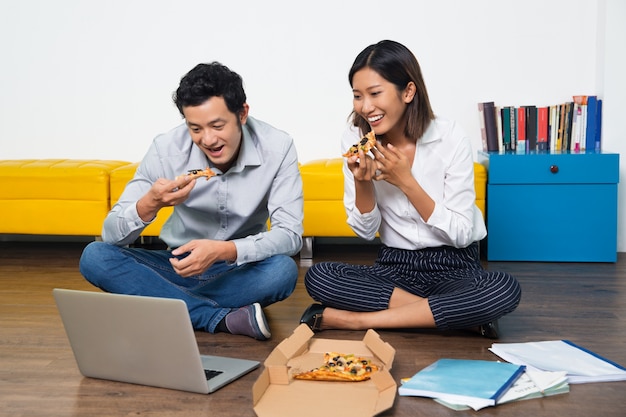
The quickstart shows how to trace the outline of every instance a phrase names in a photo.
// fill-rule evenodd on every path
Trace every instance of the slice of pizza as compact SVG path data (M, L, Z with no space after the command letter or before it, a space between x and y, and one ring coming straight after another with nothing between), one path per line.
M364 136L363 136L359 142L351 146L346 153L343 154L344 157L349 157L358 154L359 150L363 150L364 154L368 152L376 145L376 137L374 131L371 131Z
M205 177L207 181L212 177L216 175L208 166L207 168L203 169L194 169L190 170L185 174L176 177L177 179L182 177L184 176L188 176L194 179L202 177Z
M313 369L309 371L297 373L293 375L293 379L305 380L328 381L334 381L355 382L369 380L374 372L378 370L378 366L373 363L370 359L355 356L354 354L345 354L334 352L329 352L324 354L324 362L322 366Z

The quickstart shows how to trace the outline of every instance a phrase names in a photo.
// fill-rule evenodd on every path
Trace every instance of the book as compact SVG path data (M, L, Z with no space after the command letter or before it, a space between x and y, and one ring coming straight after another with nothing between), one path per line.
M517 111L515 107L511 105L510 110L510 120L511 142L511 149L512 151L516 151L517 147Z
M537 110L537 142L536 151L548 151L548 141L550 121L550 111L549 107L538 107Z
M489 350L496 355L505 360L514 364L523 365L532 370L555 371L566 371L569 383L579 383L613 381L626 381L626 368L567 340L554 340L549 341L514 343L494 343Z
M417 396L440 399L451 404L462 404L467 405L476 410L494 405L524 372L526 366L503 362L480 360L448 359L440 359L417 373L399 387L399 396Z
M512 139L511 130L511 113L512 109L509 105L501 108L501 114L502 134L503 140L503 151L512 151L511 142L511 137ZM514 118L513 121L514 124Z
M602 120L602 99L598 99L597 102L597 109L596 114L597 118L596 123L595 148L595 151L600 151L601 149L601 142Z
M523 106L525 111L526 125L525 131L526 147L527 151L537 151L537 136L538 132L537 127L538 120L537 107L534 105L527 105Z
M561 103L558 107L559 107L559 112L558 127L556 145L554 150L557 152L561 152L563 150L562 146L564 138L564 131L565 111L566 107L565 103Z
M497 135L498 150L501 154L504 150L503 138L502 131L502 124L501 111L501 107L497 106L495 106L495 117L497 129L496 131Z
M572 122L572 140L571 144L573 145L570 150L577 152L581 151L582 136L583 126L583 110L582 105L578 103L574 103L574 114Z
M573 102L565 102L565 117L564 124L563 137L562 150L566 151L570 150L571 142L572 130L573 108Z
M554 142L556 139L556 123L557 111L556 106L552 105L548 107L548 151L554 151Z
M568 393L570 390L567 380L566 372L559 372L537 371L527 369L505 393L497 400L496 405L517 401L546 397L561 394ZM455 410L467 410L472 408L464 404L453 404L440 399L433 399L437 402Z
M526 136L526 115L524 107L518 107L516 112L517 116L516 121L516 125L517 131L516 129L517 145L517 153L526 153L527 148L526 143L527 145Z
M585 104L581 105L582 113L580 130L579 134L580 138L580 150L583 151L586 149L586 141L587 119L587 106L586 101L585 99Z
M587 120L586 131L585 150L592 151L596 149L596 141L598 118L597 112L598 110L598 101L597 96L591 95L587 97Z
M486 137L487 145L487 151L499 151L498 138L498 130L496 116L496 110L494 102L482 102Z
M554 145L556 141L557 126L558 116L558 106L554 105L550 105L548 108L549 117L548 118L548 130L547 147L549 151L554 151Z
M485 126L484 107L484 103L478 103L478 106L479 120L481 137L482 141L483 151L488 151L487 137L486 134Z
M575 140L574 144L575 146L573 150L577 152L585 150L586 144L586 136L587 114L587 102L588 96L584 95L577 95L572 97L575 104L576 116L574 120L575 126Z

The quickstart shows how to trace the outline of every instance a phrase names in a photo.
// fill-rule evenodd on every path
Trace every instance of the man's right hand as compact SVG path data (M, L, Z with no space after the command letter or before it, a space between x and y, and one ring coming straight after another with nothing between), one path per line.
M137 203L137 211L141 219L146 222L152 221L156 216L159 210L164 207L173 206L180 204L186 200L194 186L196 181L188 176L182 176L174 180L160 178L153 184L151 188Z

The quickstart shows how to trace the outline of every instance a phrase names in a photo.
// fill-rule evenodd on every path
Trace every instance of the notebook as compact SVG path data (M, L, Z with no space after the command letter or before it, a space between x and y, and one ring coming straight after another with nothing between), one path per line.
M512 343L494 343L489 350L506 361L524 365L532 369L548 371L566 371L569 383L573 384L580 383L612 381L626 381L626 368L568 340L545 340L547 341Z
M516 365L502 362L477 360L449 359L445 358L438 360L420 371L402 384L399 388L399 396L420 396L440 399L446 402L454 404L465 404L476 410L489 406L495 406L497 401L516 381L524 372L525 366Z
M61 318L81 374L88 377L208 394L213 392L256 368L261 364L257 361L219 356L200 355L199 350L186 305L183 300L63 289L55 288L53 293Z

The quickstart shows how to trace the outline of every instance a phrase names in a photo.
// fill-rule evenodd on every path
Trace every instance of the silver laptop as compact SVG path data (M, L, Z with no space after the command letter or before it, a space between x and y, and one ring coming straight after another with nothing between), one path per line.
M206 394L218 389L258 367L260 362L245 359L200 355L199 350L186 305L183 300L61 289L53 289L53 294L79 369L83 376Z

